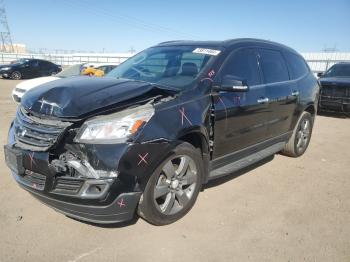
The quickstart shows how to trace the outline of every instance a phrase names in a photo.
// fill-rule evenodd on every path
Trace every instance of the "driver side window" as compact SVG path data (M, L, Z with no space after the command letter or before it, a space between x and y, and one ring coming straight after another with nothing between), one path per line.
M260 84L260 76L259 78L257 59L255 51L252 49L241 49L233 52L225 63L223 68L221 72L222 77L226 75L231 75L235 77L240 80L245 80L249 86L256 85Z

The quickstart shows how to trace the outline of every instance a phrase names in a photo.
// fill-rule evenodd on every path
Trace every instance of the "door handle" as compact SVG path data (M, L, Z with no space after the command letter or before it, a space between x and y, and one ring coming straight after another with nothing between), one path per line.
M298 96L299 95L299 91L295 90L293 91L292 92L292 96Z
M261 104L266 103L270 102L268 101L270 100L266 97L262 97L262 98L257 99L257 102Z

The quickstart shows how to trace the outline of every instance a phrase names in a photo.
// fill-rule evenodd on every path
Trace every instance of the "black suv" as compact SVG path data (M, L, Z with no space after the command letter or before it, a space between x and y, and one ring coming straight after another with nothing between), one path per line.
M25 94L9 131L9 141L5 148L6 161L14 177L21 186L41 201L66 215L86 221L101 223L113 223L131 219L136 212L152 224L160 225L172 223L186 214L192 207L202 186L208 181L231 173L278 152L294 157L302 155L309 144L317 106L319 84L302 57L292 49L276 43L251 39L238 39L218 42L177 41L165 42L141 52L123 63L103 78L76 77L54 81L31 90Z
M51 62L45 60L35 59L21 59L8 65L4 65L0 67L0 75L4 78L9 78L17 80L25 78L32 78L44 76L49 76L57 73L62 70L61 66L55 64Z
M321 85L319 104L320 111L328 111L343 112L350 113L350 62L341 62L343 63L338 63L329 68L325 73L320 73L318 74Z

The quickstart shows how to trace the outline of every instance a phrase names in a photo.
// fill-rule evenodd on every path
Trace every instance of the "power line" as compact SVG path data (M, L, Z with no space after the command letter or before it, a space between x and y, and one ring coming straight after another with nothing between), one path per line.
M166 33L170 35L175 35L184 37L184 36L193 38L194 37L199 37L194 35L182 32L166 27L149 23L144 21L140 19L125 15L118 13L114 10L112 15L108 10L98 7L93 6L93 10L88 8L90 5L85 1L81 1L78 3L84 2L84 4L75 5L75 2L65 2L75 8L79 8L82 10L88 11L94 15L98 15L110 18L123 24L126 24L133 27L138 29L150 31L158 33Z

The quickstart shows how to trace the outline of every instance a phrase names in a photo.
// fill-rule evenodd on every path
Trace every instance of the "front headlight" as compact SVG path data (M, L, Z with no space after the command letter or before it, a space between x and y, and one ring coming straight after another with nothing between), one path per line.
M148 104L145 105L129 109L116 113L104 116L99 116L85 122L80 129L74 140L75 142L84 143L95 143L99 144L108 143L116 143L125 142L127 138L128 138L134 134L150 120L154 113L154 109L152 105Z
M0 69L2 70L10 70L10 67L4 67L2 68Z

